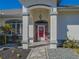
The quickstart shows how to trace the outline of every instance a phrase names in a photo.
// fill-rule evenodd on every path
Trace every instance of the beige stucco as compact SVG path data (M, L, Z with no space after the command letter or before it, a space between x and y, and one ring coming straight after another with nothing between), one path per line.
M32 9L30 12L30 16L33 21L34 22L41 19L39 17L41 14L42 18L41 20L45 20L48 21L49 24L50 20L50 11L48 9L40 8L34 8L36 9Z
M2 14L5 15L3 14L8 15L21 15L22 13L22 9L15 9L11 10L0 10L0 14Z
M57 3L59 1L57 0L51 0L52 2ZM18 0L22 2L27 2L27 0Z

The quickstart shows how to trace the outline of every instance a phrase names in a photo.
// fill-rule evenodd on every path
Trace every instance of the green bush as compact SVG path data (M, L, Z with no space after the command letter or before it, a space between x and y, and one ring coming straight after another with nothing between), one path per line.
M63 47L66 48L78 48L78 43L77 45L76 41L72 40L68 40L70 39L67 40L63 43Z

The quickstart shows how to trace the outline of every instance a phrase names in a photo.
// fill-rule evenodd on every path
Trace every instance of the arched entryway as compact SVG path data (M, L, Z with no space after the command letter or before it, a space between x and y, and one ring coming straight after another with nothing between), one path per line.
M39 7L33 7L35 8L32 7L29 9L30 13L30 19L29 24L32 24L34 28L33 27L34 31L33 29L34 33L33 31L34 36L33 34L34 38L33 36L33 42L46 41L48 41L48 33L50 33L50 9L48 8L41 7L37 8Z
M38 5L40 6L33 6L26 8L27 7L23 6L23 37L22 44L23 42L23 47L24 49L26 45L27 47L25 48L28 48L28 46L27 46L29 42L30 39L29 40L28 31L29 31L28 26L32 25L30 29L30 31L33 31L33 32L29 32L30 35L31 33L30 37L31 35L31 39L35 40L33 39L35 39L34 36L36 34L34 34L34 29L35 31L34 26L35 22L41 20L39 19L44 20L48 22L48 33L50 33L50 37L48 42L52 43L50 45L51 48L55 47L53 48L56 48L57 38L57 8L56 8L45 6L41 5L43 6ZM40 17L41 14L42 17ZM32 42L33 42L33 41L32 40ZM54 43L54 44L53 45L53 43Z

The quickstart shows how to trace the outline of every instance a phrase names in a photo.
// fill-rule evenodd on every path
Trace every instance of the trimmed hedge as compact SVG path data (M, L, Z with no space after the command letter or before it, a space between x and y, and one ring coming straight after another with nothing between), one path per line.
M79 48L78 43L77 44L75 40L67 40L63 43L63 47L66 48Z

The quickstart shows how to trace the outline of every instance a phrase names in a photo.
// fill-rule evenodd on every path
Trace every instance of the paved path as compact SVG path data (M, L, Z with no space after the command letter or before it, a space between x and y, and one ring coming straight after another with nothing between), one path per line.
M53 49L49 49L45 46L41 46L39 47L33 48L30 54L28 59L79 59L79 54L78 56L75 52L74 53L72 49L62 48Z
M79 54L78 56L75 52L74 53L72 49L60 48L56 48L58 49L48 49L48 51L49 59L79 59Z
M76 54L72 49L68 49L68 48L56 48L56 49L50 49L47 47L47 43L45 44L41 42L42 44L37 44L36 42L35 44L34 43L32 49L27 59L79 59L79 55ZM34 47L34 46L36 46ZM39 42L38 42L39 43Z
M33 48L30 54L28 59L48 59L47 56L48 58L47 54L48 56L47 51L47 47L46 46L43 46L39 47Z

